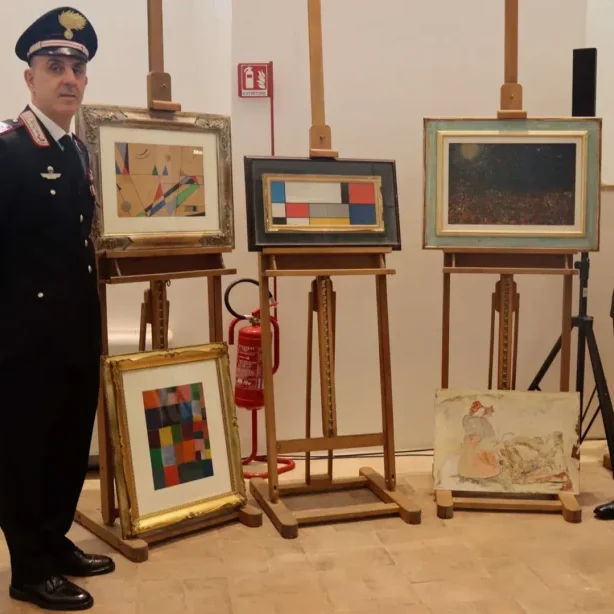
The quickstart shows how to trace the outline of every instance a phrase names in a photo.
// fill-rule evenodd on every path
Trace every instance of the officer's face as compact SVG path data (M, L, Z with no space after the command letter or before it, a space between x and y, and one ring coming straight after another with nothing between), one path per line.
M73 116L77 111L83 99L84 92L87 84L86 63L76 58L68 57L40 56L34 58L31 66L26 72L26 81L31 92L34 104L50 117L57 116Z

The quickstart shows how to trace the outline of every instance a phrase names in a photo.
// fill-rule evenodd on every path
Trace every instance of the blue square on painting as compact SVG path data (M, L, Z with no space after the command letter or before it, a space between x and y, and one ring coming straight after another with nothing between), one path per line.
M280 181L271 181L271 203L285 203L285 183Z
M181 422L193 421L192 412L192 401L186 401L179 403L180 415Z
M165 446L161 448L163 465L166 467L175 465L176 463L175 450L174 446Z
M350 205L350 225L374 225L376 222L376 212L375 205L365 204L359 204L355 205Z

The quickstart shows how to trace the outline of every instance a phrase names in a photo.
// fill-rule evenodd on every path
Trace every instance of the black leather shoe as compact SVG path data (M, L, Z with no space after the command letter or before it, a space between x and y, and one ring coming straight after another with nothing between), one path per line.
M87 592L61 576L52 576L46 580L37 584L11 585L9 589L10 596L14 599L34 604L44 609L66 611L83 610L91 608L94 603L92 596Z
M87 554L77 548L62 556L59 561L59 566L61 573L68 576L83 577L88 577L112 573L115 569L115 562L110 558L103 555L93 555Z
M606 520L610 520L614 519L614 501L598 506L594 508L594 514L600 519Z

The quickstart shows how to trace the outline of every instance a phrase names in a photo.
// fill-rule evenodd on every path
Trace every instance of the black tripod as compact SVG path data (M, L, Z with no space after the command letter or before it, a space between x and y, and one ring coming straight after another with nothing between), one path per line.
M581 260L574 263L574 267L579 270L580 287L579 292L579 315L572 318L572 327L577 327L578 333L576 381L576 391L580 394L581 425L583 425L596 391L598 398L599 404L587 427L581 435L580 444L584 441L599 412L602 416L610 458L614 465L614 411L593 328L593 317L587 315L587 293L590 263L588 253L582 252ZM540 390L539 385L561 349L562 339L560 336L529 387L529 391ZM589 352L595 384L593 391L584 411L584 401L585 360L587 346Z

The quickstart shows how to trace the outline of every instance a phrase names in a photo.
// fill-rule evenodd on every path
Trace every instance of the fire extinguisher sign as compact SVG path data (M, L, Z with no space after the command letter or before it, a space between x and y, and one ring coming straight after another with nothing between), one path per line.
M239 88L238 93L240 98L265 97L270 97L271 85L271 65L266 63L242 63L238 65L238 82Z

